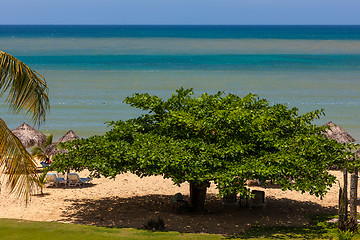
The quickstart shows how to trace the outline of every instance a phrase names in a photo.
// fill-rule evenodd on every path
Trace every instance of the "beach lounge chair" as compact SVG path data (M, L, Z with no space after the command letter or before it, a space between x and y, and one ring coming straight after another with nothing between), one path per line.
M235 192L235 194L231 194L225 195L222 199L222 203L223 207L231 205L233 206L237 206L238 202L237 195Z
M178 212L176 213L184 212L189 210L189 206L188 201L184 200L183 195L180 193L178 193L174 195L172 199L173 209L173 211Z
M60 183L65 183L66 186L66 182L67 182L63 174L58 173L57 175L58 181L62 182Z
M49 186L54 186L58 187L58 185L62 183L66 185L66 180L63 178L58 178L56 174L54 173L47 173L46 178L46 182L48 185Z
M263 191L253 190L251 193L254 197L250 199L249 208L251 209L253 207L262 207L264 209L266 205L265 192Z
M249 205L249 197L247 196L239 196L238 203L238 207L248 207Z
M84 185L90 182L92 180L89 178L80 178L78 174L76 173L68 173L67 176L68 185L71 186L75 186L80 185L78 186Z

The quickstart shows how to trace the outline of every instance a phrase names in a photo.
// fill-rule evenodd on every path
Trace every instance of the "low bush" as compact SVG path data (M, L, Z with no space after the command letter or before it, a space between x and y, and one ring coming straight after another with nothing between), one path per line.
M156 219L151 219L146 222L143 226L143 229L154 231L164 231L165 229L165 223L163 219L159 217Z

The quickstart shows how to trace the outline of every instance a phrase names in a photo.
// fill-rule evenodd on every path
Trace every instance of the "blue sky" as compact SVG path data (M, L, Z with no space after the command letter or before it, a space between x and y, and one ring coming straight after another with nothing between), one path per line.
M1 0L1 15L0 24L246 24L355 24L360 25L360 0L9 0Z

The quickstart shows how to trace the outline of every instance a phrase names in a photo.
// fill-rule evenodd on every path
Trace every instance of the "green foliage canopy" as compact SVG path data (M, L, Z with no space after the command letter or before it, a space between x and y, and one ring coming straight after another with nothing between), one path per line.
M266 100L252 94L242 97L232 94L219 93L212 95L205 93L197 98L191 89L180 88L167 100L147 94L135 94L124 101L131 106L149 112L137 118L124 121L110 122L112 129L102 136L94 136L64 144L69 153L56 156L52 167L64 172L69 167L76 170L89 169L94 176L114 177L118 174L129 171L141 176L161 175L165 178L170 178L176 185L186 181L200 184L213 180L222 194L237 192L244 194L249 193L244 183L248 179L258 179L262 182L269 180L281 185L283 189L292 189L320 196L324 195L336 178L326 171L329 166L343 164L345 156L349 154L347 146L326 138L322 134L325 128L314 125L312 121L323 115L323 109L300 115L297 108L289 108L284 104L271 104ZM289 181L290 176L294 181Z

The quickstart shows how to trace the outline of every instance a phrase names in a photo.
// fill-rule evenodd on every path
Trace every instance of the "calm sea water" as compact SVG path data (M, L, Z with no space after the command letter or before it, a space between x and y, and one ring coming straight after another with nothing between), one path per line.
M125 97L137 92L147 92L166 98L179 87L194 88L195 93L224 91L244 95L250 92L255 93L271 102L287 103L291 107L296 106L303 112L324 108L327 115L315 123L323 124L330 120L342 126L360 143L360 26L0 26L0 49L15 56L43 75L47 80L50 90L51 111L40 130L46 133L54 133L56 139L72 128L81 137L104 133L107 129L105 121L133 118L142 113L122 103ZM0 111L1 116L12 129L24 122L31 122L23 115L11 115L4 106Z

